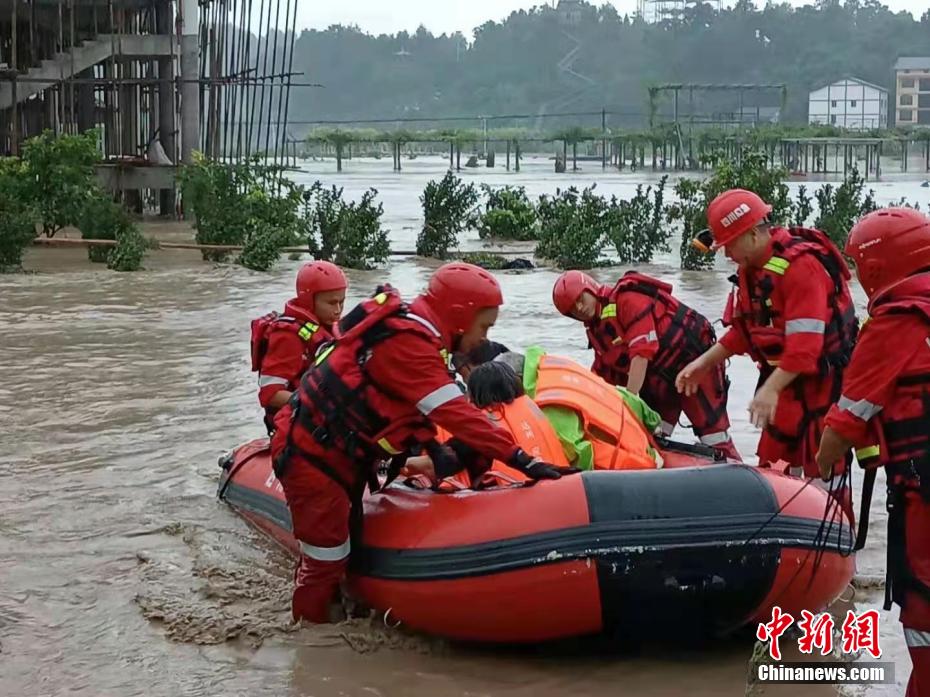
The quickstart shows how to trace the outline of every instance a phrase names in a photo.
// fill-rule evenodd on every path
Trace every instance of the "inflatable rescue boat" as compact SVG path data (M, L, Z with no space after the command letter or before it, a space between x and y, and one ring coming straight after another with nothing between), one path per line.
M677 467L658 470L592 471L534 484L516 483L482 491L462 490L445 493L414 487L415 481L398 480L378 494L366 495L362 539L353 542L350 586L360 599L414 629L446 638L494 642L532 642L604 632L696 632L721 635L753 622L770 619L773 605L796 615L802 610L821 611L844 591L854 572L852 530L822 489L776 471L733 463L716 464L685 446L680 451L667 443L666 459ZM222 459L219 496L250 522L295 553L297 548L282 488L272 472L267 439L246 443Z

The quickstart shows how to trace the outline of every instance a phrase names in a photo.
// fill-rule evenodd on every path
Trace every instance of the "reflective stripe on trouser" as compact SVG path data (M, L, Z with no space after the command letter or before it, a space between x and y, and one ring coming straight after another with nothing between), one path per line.
M699 439L702 444L712 447L722 445L730 441L730 435L725 431L720 432L711 433L700 436Z
M926 631L904 627L904 632L906 644L910 648L930 648L930 631Z
M349 537L341 544L334 547L323 547L311 545L305 542L299 541L299 546L301 553L312 559L325 562L339 561L348 557L351 551L351 541Z

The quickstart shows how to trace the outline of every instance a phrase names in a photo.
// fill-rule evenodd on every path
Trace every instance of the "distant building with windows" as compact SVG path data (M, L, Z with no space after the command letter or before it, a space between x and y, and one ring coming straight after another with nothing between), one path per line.
M832 125L842 128L857 130L863 130L888 127L888 90L880 86L852 77L847 77L811 91L809 95L808 118L809 123Z
M917 126L930 127L930 57L900 57L894 66L896 90L895 111L895 126Z

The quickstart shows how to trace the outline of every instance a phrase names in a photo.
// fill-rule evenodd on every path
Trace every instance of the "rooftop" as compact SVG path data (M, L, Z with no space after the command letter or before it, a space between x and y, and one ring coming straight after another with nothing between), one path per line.
M885 92L889 92L886 88L852 76L846 76L827 84L822 85L811 91L813 92L838 83L842 81L852 81L862 85L876 89Z
M894 66L895 70L930 70L930 57L899 57Z

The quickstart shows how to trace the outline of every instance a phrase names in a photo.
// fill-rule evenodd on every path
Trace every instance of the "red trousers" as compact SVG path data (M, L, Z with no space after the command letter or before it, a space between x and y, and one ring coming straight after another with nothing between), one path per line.
M815 456L825 427L825 417L828 409L835 400L836 383L837 377L831 375L825 378L799 377L780 393L773 421L762 433L757 450L760 466L767 467L782 461L791 465L790 474L801 477L813 478L815 485L828 491L840 505L850 521L854 521L851 492L845 475L851 463L851 455L835 464L833 469L834 477L829 483L821 480Z
M293 533L300 545L300 555L295 574L295 587L292 598L292 612L295 620L303 619L316 623L328 623L330 605L337 597L339 585L345 575L350 553L350 530L351 502L343 486L298 455L291 455L281 480L292 521ZM290 407L284 407L275 419L277 429L271 443L272 457L277 458L285 448L290 421ZM314 453L340 472L345 471L351 476L352 468L341 455L321 449Z
M730 425L727 410L728 388L725 372L725 367L721 364L708 374L695 395L687 396L678 392L674 385L674 376L664 375L652 370L648 372L640 396L661 416L663 433L667 436L671 435L683 411L691 424L692 430L702 443L712 447L731 459L742 460L728 433Z
M907 690L906 697L930 697L930 600L916 592L907 592L900 617L913 666ZM930 585L930 505L921 498L919 492L907 492L905 503L905 547L908 563L913 574L922 580L924 584Z

